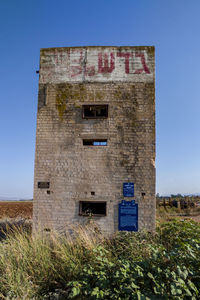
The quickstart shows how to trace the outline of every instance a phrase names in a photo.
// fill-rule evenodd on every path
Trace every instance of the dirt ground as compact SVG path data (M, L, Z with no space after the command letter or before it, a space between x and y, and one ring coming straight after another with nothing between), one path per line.
M32 213L33 205L32 201L0 201L0 219L14 218L31 219L32 219Z

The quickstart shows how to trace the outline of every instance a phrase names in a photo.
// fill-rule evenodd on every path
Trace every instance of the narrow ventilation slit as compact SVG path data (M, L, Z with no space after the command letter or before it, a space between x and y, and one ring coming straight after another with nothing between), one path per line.
M86 146L107 146L107 139L83 139L83 145Z

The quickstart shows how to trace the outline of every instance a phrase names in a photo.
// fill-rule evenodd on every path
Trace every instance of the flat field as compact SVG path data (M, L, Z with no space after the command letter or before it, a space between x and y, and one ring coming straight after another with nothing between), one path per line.
M0 201L0 219L5 219L10 218L12 219L17 218L28 219L32 219L32 215L33 203L32 201Z
M0 220L10 219L14 220L17 219L32 220L33 201L0 201ZM186 219L191 219L195 221L200 222L200 209L199 207L194 209L186 210L181 210L170 208L164 209L164 207L160 207L158 208L157 209L157 219L163 219L163 221L167 221L169 219L179 217L177 218Z

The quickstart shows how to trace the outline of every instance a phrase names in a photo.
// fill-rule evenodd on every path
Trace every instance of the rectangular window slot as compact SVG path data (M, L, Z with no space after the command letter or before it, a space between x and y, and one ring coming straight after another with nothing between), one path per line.
M38 188L45 189L49 189L50 187L50 182L38 182Z
M89 215L98 216L106 216L106 202L82 201L80 201L79 204L79 214L83 216L91 216Z
M86 146L107 146L107 139L84 139L83 141L83 145Z
M85 119L93 119L104 118L108 118L108 105L83 105L82 108L82 117Z

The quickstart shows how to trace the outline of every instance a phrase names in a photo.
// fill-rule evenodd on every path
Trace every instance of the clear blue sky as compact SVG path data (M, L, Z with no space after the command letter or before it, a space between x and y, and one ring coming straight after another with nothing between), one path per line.
M33 191L33 181L37 102L38 78L35 71L39 69L39 54L40 48L51 47L92 45L154 45L156 49L156 106L157 158L156 162L157 172L157 192L163 195L174 193L200 193L200 57L200 0L192 0L99 0L0 0L0 36L1 46L0 97L1 101L0 118L0 196L26 198L31 198Z

